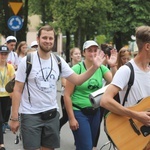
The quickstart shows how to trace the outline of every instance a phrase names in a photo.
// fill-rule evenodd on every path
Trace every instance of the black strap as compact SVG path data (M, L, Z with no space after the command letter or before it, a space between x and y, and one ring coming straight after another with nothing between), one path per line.
M60 75L61 71L62 73L61 61L60 57L57 55L53 53L54 55L54 57L58 65L59 70L59 74L58 79L59 81Z
M131 70L130 77L128 83L128 87L124 98L122 106L123 105L124 106L125 105L125 101L127 101L127 97L131 88L132 84L133 86L134 80L134 70L132 64L129 62L128 62L124 65L127 65L130 69Z
M83 109L81 107L75 104L72 104L72 105L80 110Z
M26 77L25 81L27 85L28 97L30 104L31 102L30 97L30 93L28 83L28 77L31 71L32 66L31 57L32 53L28 53L27 55L26 64Z

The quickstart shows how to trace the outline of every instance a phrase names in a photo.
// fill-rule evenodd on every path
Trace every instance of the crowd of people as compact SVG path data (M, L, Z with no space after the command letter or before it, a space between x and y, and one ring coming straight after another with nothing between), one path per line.
M85 41L81 50L79 48L75 47L70 50L70 61L68 64L60 55L59 58L61 63L60 67L55 56L52 52L55 40L55 31L51 26L47 25L42 27L38 30L37 39L31 43L30 48L24 40L17 45L17 39L13 36L7 36L5 44L0 46L0 150L5 150L3 133L5 133L5 129L8 128L14 133L16 133L20 127L21 132L23 148L27 150L53 150L60 147L60 134L63 126L68 120L74 139L74 144L77 150L96 150L100 134L100 128L102 120L105 115L105 109L114 113L136 119L137 120L148 127L150 124L150 112L138 112L125 108L136 104L145 97L149 96L150 69L149 65L150 61L150 26L141 26L136 29L135 35L138 48L138 53L134 58L131 52L127 46L122 47L118 52L112 45L104 44L99 45L93 40L89 40ZM100 101L100 104L98 108L93 108L89 98L89 94L103 87L109 84ZM124 106L122 106L123 101L127 88L131 70L125 65L128 61L131 63L134 69L134 82L131 88ZM61 105L62 116L60 118L57 95L57 82L59 78L59 74L62 86ZM32 67L28 77L26 79L27 55L28 52L32 52ZM15 77L15 83L13 93L8 93L4 86ZM118 95L120 103L116 102L115 96Z
M17 70L18 66L21 62L22 58L26 56L28 49L30 52L30 48L28 47L26 42L24 41L20 42L16 47L17 42L17 41L16 37L12 36L8 36L6 39L6 43L0 46L0 86L0 150L5 150L4 143L4 138L3 134L7 133L6 132L6 129L9 129L10 131L10 127L8 123L9 121L11 111L12 99L12 93L8 93L5 88L6 84L15 77L15 73ZM16 51L15 49L16 48Z

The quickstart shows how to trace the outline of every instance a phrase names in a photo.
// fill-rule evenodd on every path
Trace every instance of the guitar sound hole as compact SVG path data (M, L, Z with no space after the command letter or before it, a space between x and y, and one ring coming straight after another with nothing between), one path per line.
M148 136L150 133L150 126L143 126L145 125L141 126L141 128L140 129L144 137Z

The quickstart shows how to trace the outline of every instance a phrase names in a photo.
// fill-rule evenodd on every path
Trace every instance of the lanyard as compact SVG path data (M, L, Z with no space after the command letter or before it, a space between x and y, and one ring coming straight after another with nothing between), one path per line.
M3 77L1 72L0 71L0 76L2 84L2 88L3 87L6 75L6 70L7 70L5 66L4 70L4 74Z
M52 56L50 57L51 61L51 69L49 73L45 79L44 74L42 67L42 65L39 55L38 51L37 53L39 62L42 74L43 80L46 82L52 71Z

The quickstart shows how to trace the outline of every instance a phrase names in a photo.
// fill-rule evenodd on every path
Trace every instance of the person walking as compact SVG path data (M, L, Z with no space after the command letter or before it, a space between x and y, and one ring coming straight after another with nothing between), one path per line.
M35 48L37 51L38 46L38 42L36 41L32 41L31 44L30 48Z
M150 26L141 26L136 28L136 34L135 32L137 47L138 45L138 53L134 58L129 61L132 64L134 72L134 82L128 94L127 100L126 98L124 103L124 97L127 89L131 70L128 66L124 65L119 68L115 74L111 83L106 90L103 95L100 101L100 106L101 106L107 109L116 114L127 117L132 118L142 123L143 125L150 126L150 112L145 110L141 111L137 111L133 110L127 108L135 105L141 100L146 97L150 96L150 65L149 67L150 61ZM120 99L120 105L119 103L115 101L114 96L118 93L119 93ZM122 106L123 102L124 104L124 106Z
M85 82L81 85L77 86L68 81L66 81L65 93L64 94L65 105L68 115L69 120L69 124L74 136L75 142L76 150L92 150L97 134L100 122L100 108L94 109L93 109L89 99L89 94L97 90L103 86L103 78L108 82L106 83L110 83L112 79L112 75L110 71L106 66L102 65L95 72L92 77L91 77ZM97 53L100 52L98 44L95 41L91 40L87 40L83 45L83 51L84 61L77 64L72 67L73 70L78 74L84 73L88 69L92 66L92 60L93 54L96 58Z
M47 25L46 26L42 26L39 30L37 34L37 41L39 46L37 51L32 53L32 68L30 73L28 77L28 84L25 84L26 74L26 55L22 60L18 67L17 73L16 74L14 90L12 97L12 110L10 120L10 125L12 133L16 133L19 127L19 122L18 113L21 117L21 129L23 145L23 149L33 149L40 150L38 149L47 150L53 150L60 147L59 122L59 117L60 115L58 111L57 94L57 85L56 85L59 75L59 68L54 56L51 52L53 48L55 40L55 31L51 26ZM84 82L93 75L93 74L99 67L102 63L104 59L104 53L102 52L95 56L91 54L91 60L93 63L91 67L83 74L79 75L73 72L73 71L65 61L63 58L59 57L61 61L61 71L60 76L65 78L74 84L79 85Z
M5 122L5 116L6 116L10 101L11 101L10 96L8 92L6 92L5 87L5 86L14 76L15 71L13 66L11 64L7 63L7 58L10 51L9 50L7 46L1 45L0 48L0 150L5 150L4 143L3 131L2 128Z
M24 56L26 56L27 52L27 45L26 41L21 41L18 45L16 51L16 52L18 56L18 63L19 65L21 61Z
M15 69L16 70L18 66L18 57L16 51L15 53L15 49L17 42L17 41L16 37L12 36L8 36L6 39L6 45L10 51L9 56L8 54L7 62L13 65Z
M64 92L66 83L66 79L65 78L61 78L62 89L61 100L62 117L60 119L60 131L62 127L68 120L68 116L65 108L64 101ZM68 63L70 67L71 67L76 64L80 62L81 60L81 50L79 48L75 47L71 49L70 52L70 62Z
M7 59L7 63L11 64L13 65L15 70L17 70L18 64L18 57L16 51L15 53L15 49L17 42L17 41L16 37L12 36L8 36L6 39L6 45L8 48L10 52L9 53ZM5 123L3 125L3 131L5 132L6 129L9 129L10 131L10 128L8 124L9 119L10 115L11 105L11 100L10 98L9 104L7 110L7 112L4 119L6 121L4 121Z
M131 51L128 51L130 50L126 47L123 47L119 50L116 64L117 70L123 65L128 62L131 58Z

